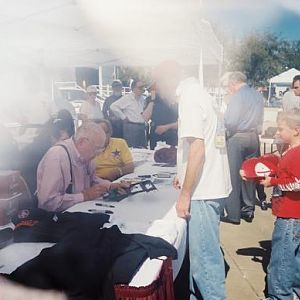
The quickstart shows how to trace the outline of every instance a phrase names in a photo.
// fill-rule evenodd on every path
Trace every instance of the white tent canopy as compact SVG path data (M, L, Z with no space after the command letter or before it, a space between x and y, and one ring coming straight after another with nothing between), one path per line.
M285 84L289 85L291 84L293 79L296 75L300 75L300 71L294 68L292 68L275 76L269 79L269 83L272 84Z
M291 85L294 77L297 75L300 75L300 71L294 68L292 68L275 76L269 79L269 88L268 101L269 103L271 99L274 95L277 96L276 86L280 86L280 93L287 90ZM274 87L275 85L275 93L276 94L272 95L272 86Z
M0 38L1 42L0 53L0 87L2 96L0 100L1 109L4 116L16 111L23 112L31 102L35 108L34 102L43 99L51 99L52 89L52 82L57 81L74 80L74 68L79 66L94 67L109 65L144 66L153 66L162 61L173 59L186 66L198 65L201 80L202 64L217 65L222 61L222 46L217 40L209 23L201 19L201 0L65 0L53 0L49 1L37 0L0 0Z
M203 51L203 61L207 64L217 64L222 58L222 47L217 40L209 23L201 19L201 2L197 0L112 0L108 1L100 0L54 0L50 1L30 0L0 0L0 38L3 42L0 51L0 62L9 62L19 64L27 64L36 63L48 66L94 66L110 64L117 65L152 65L166 59L175 59L181 63L187 65L199 64L200 52Z

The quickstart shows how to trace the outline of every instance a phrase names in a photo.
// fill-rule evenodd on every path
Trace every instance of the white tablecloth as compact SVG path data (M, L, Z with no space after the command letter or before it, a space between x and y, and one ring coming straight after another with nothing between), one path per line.
M170 174L170 178L158 179L152 176L157 190L146 193L140 193L129 197L119 202L107 202L103 200L92 201L80 203L68 209L69 213L79 211L87 213L89 209L104 210L109 210L114 211L110 219L110 223L105 225L106 228L116 224L123 233L140 233L163 238L173 245L178 251L178 259L173 261L173 277L175 279L180 269L184 257L186 245L186 221L176 216L175 205L178 193L171 185L173 176L177 168L153 165L153 152L146 150L134 150L135 162L137 166L134 173L123 177L128 178L137 178L142 175L152 175L159 173ZM42 249L54 245L50 243L14 243L0 250L0 273L10 273L15 270L18 266L38 255ZM132 286L146 286L152 283L157 277L160 271L162 264L162 259L147 259L135 275L130 284ZM115 206L114 207L96 206L96 202Z

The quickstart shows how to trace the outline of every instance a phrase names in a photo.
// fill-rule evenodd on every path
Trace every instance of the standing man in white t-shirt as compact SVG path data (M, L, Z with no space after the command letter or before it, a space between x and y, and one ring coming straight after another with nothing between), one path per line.
M177 164L178 175L174 180L174 186L181 191L176 205L177 215L187 220L188 224L190 267L190 299L198 299L197 289L200 291L204 300L225 300L225 272L223 255L220 248L219 231L220 214L224 206L224 200L231 192L230 175L225 143L220 148L216 148L215 141L217 130L217 115L213 105L213 98L202 89L197 79L191 78L182 79L180 68L176 62L163 62L155 71L156 81L164 91L172 91L177 94L179 107Z

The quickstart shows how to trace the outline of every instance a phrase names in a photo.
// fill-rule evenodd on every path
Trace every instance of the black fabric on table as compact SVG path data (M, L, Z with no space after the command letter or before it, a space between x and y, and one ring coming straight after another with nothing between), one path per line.
M98 229L103 227L104 223L108 222L110 217L108 214L101 213L93 214L78 212L66 212L62 213L50 212L40 209L25 209L20 211L12 218L12 222L17 226L13 233L14 242L50 242L55 243L60 241L67 235L73 232L75 232L84 228ZM36 223L30 225L31 221Z
M28 286L45 289L52 289L64 291L70 299L102 299L108 300L115 299L113 287L114 283L121 283L128 284L138 268L147 257L153 258L161 256L165 256L176 258L178 253L175 248L163 239L139 234L122 234L116 225L111 228L84 230L67 235L63 240L52 247L43 250L40 255L24 264L14 271L9 277L12 280Z

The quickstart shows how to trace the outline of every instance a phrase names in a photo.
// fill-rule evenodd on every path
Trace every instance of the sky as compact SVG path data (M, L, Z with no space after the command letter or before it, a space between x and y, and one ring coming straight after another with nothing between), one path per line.
M275 33L280 33L282 37L291 40L299 40L300 38L300 15L294 13L289 11L283 11L282 15L278 19L271 28L271 31Z
M242 36L250 32L261 32L268 31L276 34L285 39L292 40L300 40L300 9L299 0L225 0L203 0L202 3L204 10L204 17L221 28L224 32L238 36Z

